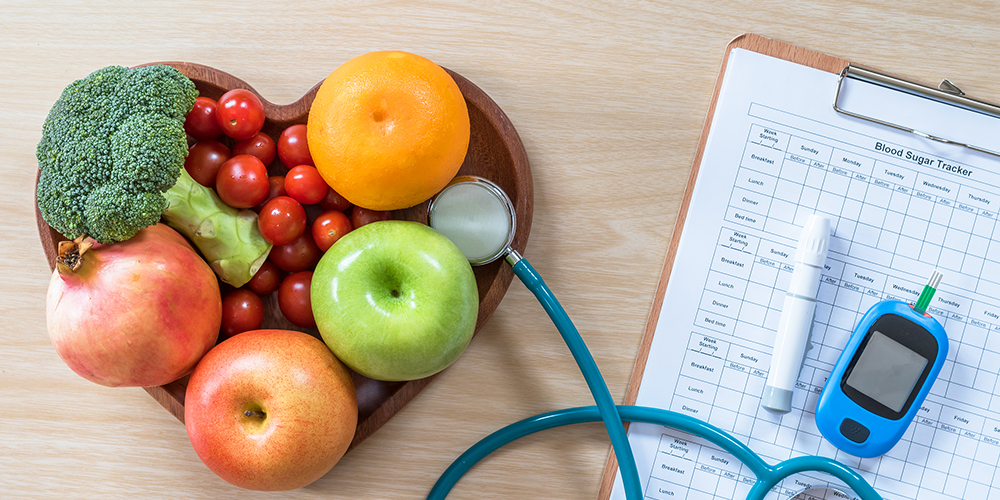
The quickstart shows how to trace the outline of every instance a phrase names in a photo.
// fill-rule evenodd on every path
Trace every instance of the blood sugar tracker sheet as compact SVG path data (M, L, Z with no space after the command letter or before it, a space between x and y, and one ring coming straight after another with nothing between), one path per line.
M801 455L829 456L855 469L887 499L1000 499L1000 241L1000 159L834 112L833 103L839 76L742 49L733 49L730 56L635 405L665 408L706 421L739 438L770 464ZM875 302L892 299L914 302L935 268L945 276L928 310L946 329L950 345L944 369L900 442L883 456L864 460L840 451L822 437L813 418L819 393L858 321ZM660 425L632 423L629 433L646 499L743 499L756 479L737 459L704 440ZM812 212L831 219L833 235L820 286L810 348L798 379L790 414L771 414L760 406L784 295L794 266L794 253L800 229ZM842 103L845 108L992 150L1000 150L1000 120L863 82L845 83ZM807 488L839 484L833 477L813 472L789 477L770 492L768 498L786 499ZM610 498L625 499L619 474ZM828 489L825 498L854 498Z

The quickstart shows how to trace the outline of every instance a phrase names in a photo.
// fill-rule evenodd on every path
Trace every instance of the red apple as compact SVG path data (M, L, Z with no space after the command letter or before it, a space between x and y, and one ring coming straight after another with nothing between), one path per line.
M357 397L350 373L320 340L305 333L281 330L256 330L242 333L224 341L209 352L196 367L190 378L185 397L185 419L187 432L197 454L212 471L234 485L253 490L276 491L296 489L312 483L327 473L347 451L356 430L358 415Z

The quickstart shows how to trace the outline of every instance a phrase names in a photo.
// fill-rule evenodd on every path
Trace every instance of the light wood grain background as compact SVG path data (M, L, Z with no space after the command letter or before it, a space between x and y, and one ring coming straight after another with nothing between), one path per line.
M50 275L38 241L33 212L34 152L44 117L64 86L100 67L168 60L191 61L213 66L243 78L274 103L291 103L348 58L373 50L400 49L422 54L476 82L505 110L524 142L534 175L534 219L526 253L580 328L617 400L623 398L724 49L737 34L754 32L933 84L946 76L973 96L1000 102L998 5L992 2L779 1L759 2L432 1L180 2L0 1L0 169L3 186L0 208L0 498L245 498L249 494L218 479L194 454L182 425L139 389L108 389L84 381L63 365L47 340L43 302ZM462 358L375 435L345 457L326 477L301 491L252 495L262 498L422 499L449 463L480 438L506 424L551 409L590 404L590 396L558 334L532 296L515 281L499 309ZM448 497L458 499L595 498L609 445L599 424L554 430L509 446L473 470Z

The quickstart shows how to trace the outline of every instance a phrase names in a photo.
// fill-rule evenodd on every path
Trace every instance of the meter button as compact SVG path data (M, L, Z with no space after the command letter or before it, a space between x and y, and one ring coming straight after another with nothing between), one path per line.
M850 418L845 418L840 425L840 433L846 438L856 443L860 444L866 441L870 434L870 430L865 426Z

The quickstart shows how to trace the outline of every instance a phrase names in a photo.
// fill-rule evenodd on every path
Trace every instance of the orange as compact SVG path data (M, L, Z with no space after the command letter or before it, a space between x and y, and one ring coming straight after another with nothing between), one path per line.
M462 165L469 145L470 125L467 106L461 91L451 76L442 68L424 57L401 51L383 51L369 53L350 60L331 73L322 84L310 108L307 126L307 143L316 168L331 187L353 204L372 210L393 210L414 206L428 199L446 186Z

